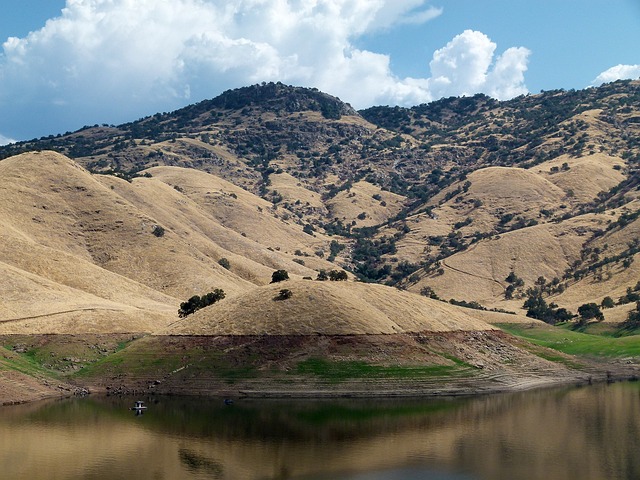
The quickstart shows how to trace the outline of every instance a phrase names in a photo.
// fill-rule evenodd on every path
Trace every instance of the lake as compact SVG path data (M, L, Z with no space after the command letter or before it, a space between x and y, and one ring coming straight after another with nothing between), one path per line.
M237 479L371 480L574 479L640 479L640 382L580 387L466 398L298 401L238 400L227 406L222 400L187 397L145 397L149 409L141 416L129 409L137 398L91 396L0 408L0 477L10 479Z

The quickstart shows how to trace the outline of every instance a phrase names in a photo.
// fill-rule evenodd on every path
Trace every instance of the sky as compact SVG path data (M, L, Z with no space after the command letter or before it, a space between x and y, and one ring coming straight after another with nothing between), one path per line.
M269 81L316 88L341 98L358 109L376 105L412 106L446 97L484 93L500 100L543 90L587 88L622 78L640 78L640 0L149 0L8 0L0 9L0 144L77 130L86 125L123 123L160 112L166 112L219 95L223 90Z

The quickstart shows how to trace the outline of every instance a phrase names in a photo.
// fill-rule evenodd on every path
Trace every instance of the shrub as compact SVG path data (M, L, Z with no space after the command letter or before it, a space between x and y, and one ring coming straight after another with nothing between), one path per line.
M154 225L153 227L152 234L159 238L163 236L165 232L165 230L162 226L158 225Z
M615 305L614 301L610 296L606 296L602 301L601 303L601 307L604 308L613 308Z
M275 270L272 275L272 279L270 283L276 283L287 280L289 279L288 272L285 270Z
M292 297L293 293L291 290L287 289L284 289L280 290L278 295L273 299L277 301L282 301L288 299Z
M320 270L318 273L316 280L319 281L325 281L329 278L326 271L324 270Z
M432 287L428 286L425 286L421 288L420 293L422 295L433 299L440 300L440 298L436 293Z
M230 270L231 266L229 260L226 258L224 257L219 259L218 264L224 268L228 270Z

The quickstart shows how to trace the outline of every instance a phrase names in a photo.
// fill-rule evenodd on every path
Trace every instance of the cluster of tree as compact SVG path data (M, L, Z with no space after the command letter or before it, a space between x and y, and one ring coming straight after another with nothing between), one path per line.
M629 268L633 263L635 254L640 253L640 240L636 239L628 243L628 248L620 254L600 258L600 254L605 250L596 248L594 249L586 248L581 255L581 260L576 261L565 273L563 279L571 279L578 280L591 273L597 274L602 271L604 267L621 262L623 268ZM588 267L578 268L585 260L589 260L591 263Z
M516 275L514 271L511 271L507 277L506 277L505 281L509 283L505 290L505 299L509 300L513 298L516 291L516 289L520 288L524 286L524 280Z
M625 295L621 296L618 301L618 305L622 305L634 302L640 301L640 281L638 281L634 288L628 287L627 288Z
M586 325L590 320L595 319L598 321L604 321L604 316L600 308L600 306L595 303L588 303L580 306L578 309L579 318L577 324L576 322L576 327L581 327Z
M556 303L547 304L543 297L543 290L538 287L528 288L527 293L528 297L523 306L527 311L526 315L531 318L538 319L553 325L559 322L567 321L575 316L565 308L559 308Z
M348 275L346 271L342 270L332 270L327 273L325 270L319 270L316 280L320 281L324 281L328 280L333 281L344 281L348 280Z
M198 310L213 304L225 298L226 294L223 290L218 288L202 296L195 295L185 302L181 302L178 312L179 317L183 318L197 311Z

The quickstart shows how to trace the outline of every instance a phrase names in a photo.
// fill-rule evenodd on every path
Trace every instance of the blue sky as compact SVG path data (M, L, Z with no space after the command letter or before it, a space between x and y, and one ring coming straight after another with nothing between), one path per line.
M217 0L23 0L3 9L0 20L0 115L0 143L74 130L94 123L121 123L216 96L224 90L263 81L275 81L319 88L361 108L379 104L415 105L445 96L484 93L500 99L557 88L578 89L617 78L640 78L640 0L270 0L244 0L236 2Z

